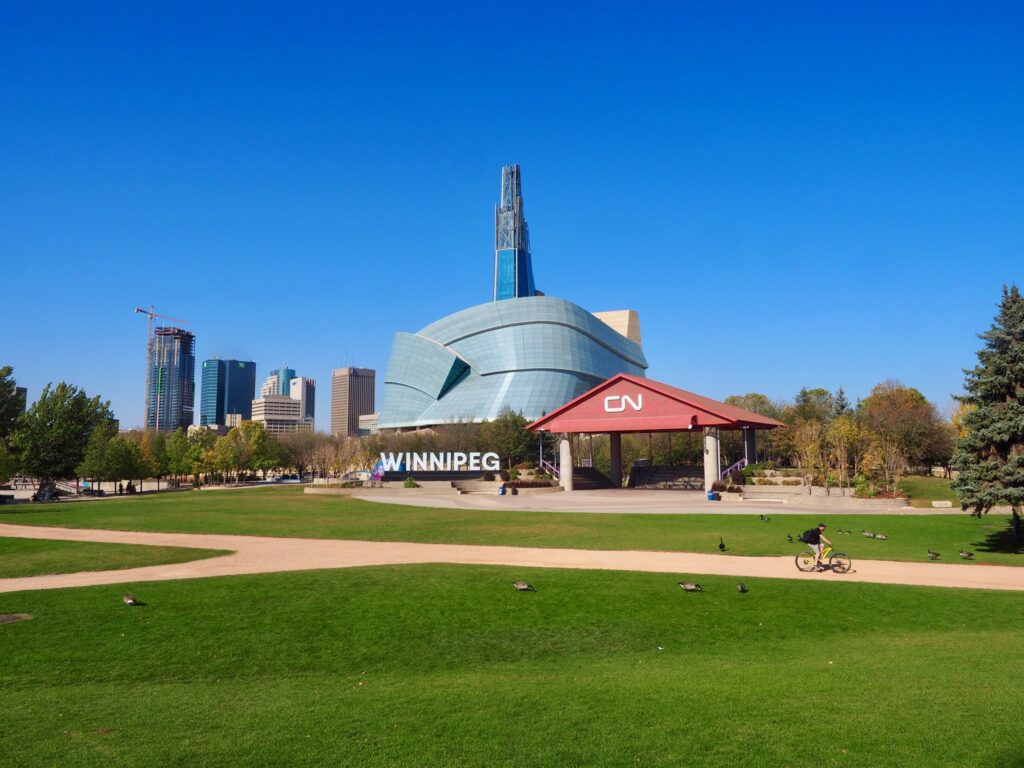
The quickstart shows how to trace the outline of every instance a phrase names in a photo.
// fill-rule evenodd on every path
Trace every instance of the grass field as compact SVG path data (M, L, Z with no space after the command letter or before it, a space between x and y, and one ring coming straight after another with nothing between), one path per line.
M666 575L430 565L374 568L0 594L0 612L32 612L32 621L0 626L0 764L23 766L626 766L1001 766L1024 766L1024 737L1019 726L1024 674L1024 596L1014 593L749 579L750 594L737 595L734 578L699 577L706 591L687 595ZM518 594L510 586L515 578L530 578L539 591ZM127 588L149 605L126 609L119 598Z
M900 481L899 490L908 497L909 502L912 507L925 508L930 508L933 500L950 501L954 507L959 507L959 498L950 486L950 480L944 478L914 475L905 477Z
M599 514L434 509L368 502L342 497L304 495L300 489L268 489L169 494L131 499L30 507L28 511L0 513L0 522L130 530L403 541L515 545L528 546L716 552L720 537L724 539L730 555L792 555L803 546L786 540L817 524L820 515L777 515L768 523L759 522L758 516ZM978 563L1024 565L1024 552L1013 548L1007 515L992 514L979 519L964 515L916 515L828 516L829 534L839 549L854 558L926 561L929 547L943 554L943 562L960 562L957 553L962 547L976 552ZM888 541L873 541L858 534L863 528L887 534ZM838 527L855 531L850 537L833 534Z
M0 578L8 578L83 571L113 570L184 562L226 554L224 551L171 547L11 538L0 538Z

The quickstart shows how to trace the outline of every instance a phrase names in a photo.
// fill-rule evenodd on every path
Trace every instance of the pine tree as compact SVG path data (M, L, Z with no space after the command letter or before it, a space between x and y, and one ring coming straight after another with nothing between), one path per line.
M964 410L962 426L964 433L958 440L953 465L960 473L953 486L960 498L962 508L980 516L998 504L1012 507L1014 537L1021 541L1021 513L1024 506L1024 301L1017 286L1004 287L999 311L990 329L979 335L985 346L977 353L978 363L972 370L965 370L965 395L957 399L971 407Z
M831 417L832 419L845 415L851 411L851 407L844 390L841 385L833 397L833 407Z

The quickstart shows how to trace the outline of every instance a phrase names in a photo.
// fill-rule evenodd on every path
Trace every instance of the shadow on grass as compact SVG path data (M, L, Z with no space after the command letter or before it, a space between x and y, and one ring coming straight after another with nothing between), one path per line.
M991 553L1014 554L1024 554L1024 541L1015 540L1012 523L1008 522L1003 530L990 532L983 541L974 543L973 547L978 551ZM1021 768L1024 768L1024 762L1020 762Z

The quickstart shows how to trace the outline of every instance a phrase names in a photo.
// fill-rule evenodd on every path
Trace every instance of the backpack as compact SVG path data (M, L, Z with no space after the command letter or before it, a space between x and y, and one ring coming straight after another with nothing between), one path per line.
M804 532L798 537L798 541L805 543L810 543L812 537L816 530L817 529L809 529Z

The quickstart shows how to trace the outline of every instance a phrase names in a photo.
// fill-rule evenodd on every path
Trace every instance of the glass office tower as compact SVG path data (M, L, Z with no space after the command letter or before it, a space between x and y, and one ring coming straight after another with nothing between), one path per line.
M528 226L524 216L521 190L520 167L516 164L502 167L501 204L495 208L495 260L494 301L536 295L532 266Z
M211 359L202 362L202 370L200 424L204 426L213 425L224 425L226 421L226 414L240 414L243 420L251 420L252 410L252 401L255 397L256 375L256 363L249 361Z
M146 428L167 431L188 428L194 421L195 371L194 334L179 328L162 327L154 329L149 345L147 379Z

